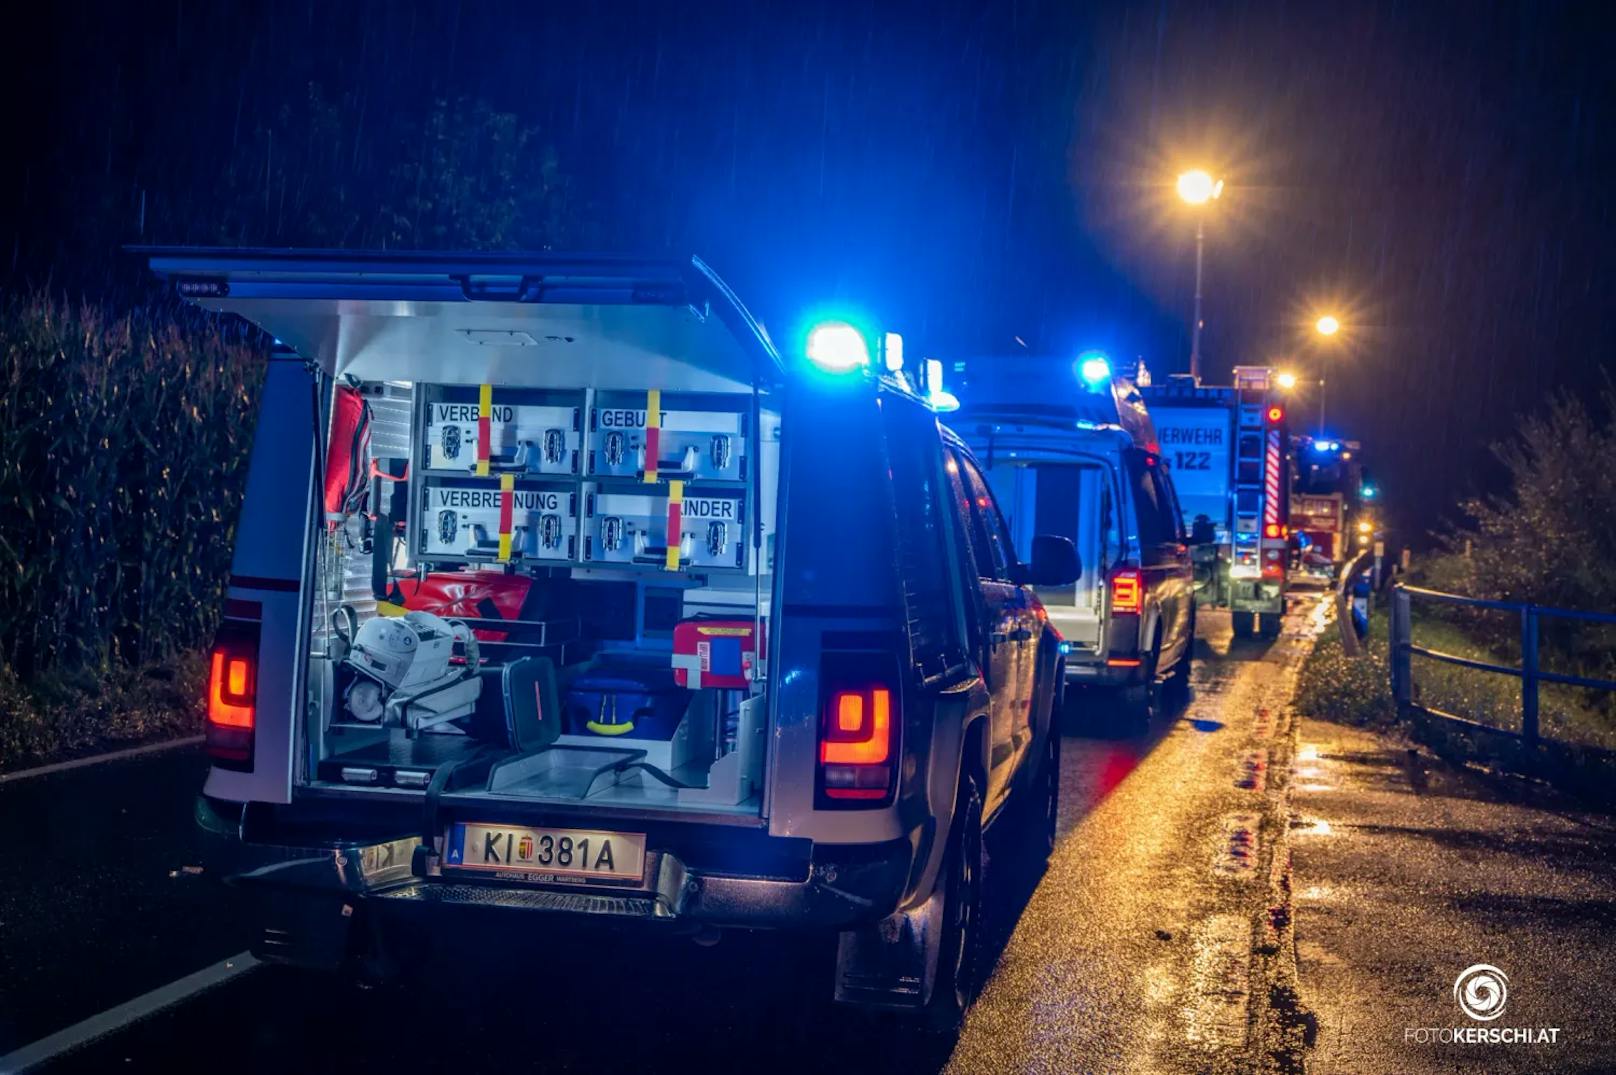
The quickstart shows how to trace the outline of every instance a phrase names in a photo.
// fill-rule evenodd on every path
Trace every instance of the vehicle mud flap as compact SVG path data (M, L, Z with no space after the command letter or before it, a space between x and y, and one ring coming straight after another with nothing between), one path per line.
M352 948L352 930L355 906L347 893L319 892L255 886L248 893L255 933L249 947L254 956L262 961L322 971L335 971L347 964Z
M840 1003L876 1008L919 1009L928 1003L936 980L944 917L945 886L939 884L929 898L912 910L899 910L872 925L839 934L834 1000Z
M430 860L440 854L439 842L443 837L443 828L440 818L442 797L445 793L463 787L473 779L473 774L479 772L485 780L494 761L501 756L499 752L485 748L465 758L441 765L436 769L424 795L420 845L415 848L412 860L412 873L419 878L429 876Z

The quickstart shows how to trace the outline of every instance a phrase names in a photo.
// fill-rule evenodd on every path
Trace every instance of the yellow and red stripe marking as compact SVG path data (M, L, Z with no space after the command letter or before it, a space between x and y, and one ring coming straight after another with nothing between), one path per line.
M661 410L659 389L649 389L647 393L643 480L649 484L658 481L658 463L660 447Z
M514 474L509 473L500 474L498 558L502 563L511 559L512 543Z
M477 449L475 473L479 476L488 476L491 453L491 426L492 386L488 384L479 385L478 419L477 424Z
M669 494L667 512L667 546L665 568L670 571L679 570L681 559L680 549L682 533L682 504L684 492L684 481L672 479L669 483Z

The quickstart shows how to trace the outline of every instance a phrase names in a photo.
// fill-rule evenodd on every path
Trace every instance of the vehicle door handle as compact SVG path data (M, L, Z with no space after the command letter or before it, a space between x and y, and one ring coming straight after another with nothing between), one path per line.
M1010 641L1023 642L1030 640L1032 636L1032 632L1028 629L1024 628L1018 628L1008 633L1008 638Z

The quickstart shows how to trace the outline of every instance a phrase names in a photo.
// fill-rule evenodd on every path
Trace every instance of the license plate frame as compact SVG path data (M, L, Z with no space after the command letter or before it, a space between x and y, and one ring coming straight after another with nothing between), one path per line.
M445 841L444 870L530 883L644 888L648 862L646 834L552 826L536 826L490 822L456 822L449 825Z

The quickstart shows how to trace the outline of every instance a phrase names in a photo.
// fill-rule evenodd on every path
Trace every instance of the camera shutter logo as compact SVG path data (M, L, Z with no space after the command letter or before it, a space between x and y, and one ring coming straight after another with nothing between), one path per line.
M1455 1000L1467 1016L1476 1021L1491 1021L1502 1015L1508 999L1508 976L1499 968L1486 964L1476 964L1467 968L1458 975L1453 987Z

